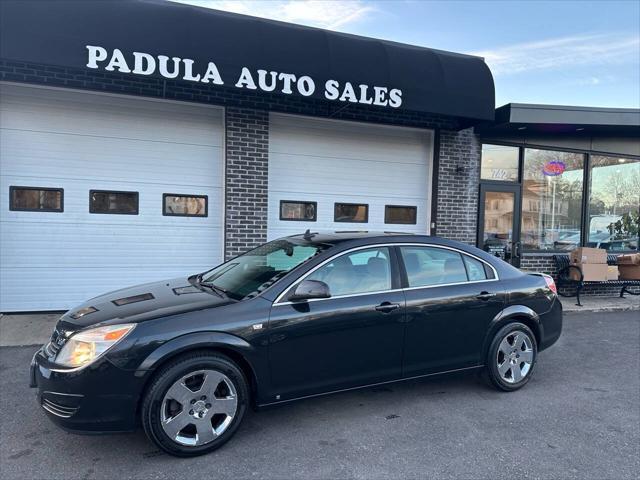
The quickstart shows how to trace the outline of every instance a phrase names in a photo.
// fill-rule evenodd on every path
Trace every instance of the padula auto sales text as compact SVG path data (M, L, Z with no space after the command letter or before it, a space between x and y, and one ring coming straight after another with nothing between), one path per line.
M164 78L219 85L227 85L215 62L208 62L206 68L197 69L193 59L148 54L141 52L134 52L129 57L117 48L110 51L100 46L87 45L88 59L86 66L90 68L149 76L158 73ZM233 85L237 88L289 94L296 92L305 97L312 96L316 91L316 82L308 75L298 76L294 74L260 69L253 71L243 66L241 72ZM402 106L402 93L401 89L345 82L329 79L324 82L324 98L332 101L347 102L396 108Z

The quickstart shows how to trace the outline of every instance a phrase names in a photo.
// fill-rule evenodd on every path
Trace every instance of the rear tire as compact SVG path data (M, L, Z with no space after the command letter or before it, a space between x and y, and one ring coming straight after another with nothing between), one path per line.
M158 371L144 397L141 410L143 428L149 439L162 450L174 456L185 457L203 455L219 448L232 437L240 425L249 404L249 390L247 382L240 368L226 356L211 352L194 352L179 357Z
M537 358L537 344L535 336L529 327L522 323L517 322L505 325L496 334L490 346L486 360L486 368L488 379L493 386L502 391L516 391L528 383L532 376Z

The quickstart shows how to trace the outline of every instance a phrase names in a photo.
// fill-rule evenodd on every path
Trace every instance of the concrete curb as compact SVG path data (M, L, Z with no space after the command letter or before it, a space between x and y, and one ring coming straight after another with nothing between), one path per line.
M633 306L631 307L618 306L606 307L591 307L593 308L575 306L575 308L564 308L563 304L564 313L586 313L609 312L613 312L636 311L634 310L640 311L640 306L638 307Z
M575 299L569 298L560 301L562 302L564 312L614 312L640 310L640 299L636 298L619 298L613 299L606 297L599 298L587 297L586 301L588 305L578 306L575 303ZM583 297L582 301L584 304L585 300Z

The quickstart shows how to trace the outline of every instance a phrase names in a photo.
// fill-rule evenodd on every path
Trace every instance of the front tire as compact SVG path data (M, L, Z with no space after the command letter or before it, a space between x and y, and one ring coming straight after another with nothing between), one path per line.
M516 391L528 383L532 376L537 356L537 344L535 336L529 327L522 323L517 322L506 325L497 332L489 348L486 361L488 377L492 385L502 391Z
M182 356L163 367L156 375L143 400L141 411L143 428L149 439L161 449L174 456L187 457L202 455L217 449L229 440L239 427L249 404L249 391L247 382L241 370L228 358L220 354L208 352L196 352Z

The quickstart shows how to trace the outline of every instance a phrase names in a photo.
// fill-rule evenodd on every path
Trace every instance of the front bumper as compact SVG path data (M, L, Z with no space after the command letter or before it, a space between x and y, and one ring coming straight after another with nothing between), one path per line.
M64 429L79 433L100 433L130 431L136 428L136 412L138 400L143 387L141 379L134 376L134 372L126 371L115 366L106 358L100 358L93 364L78 370L63 370L51 363L43 351L44 346L33 357L30 369L30 386L38 389L37 401L51 420Z

